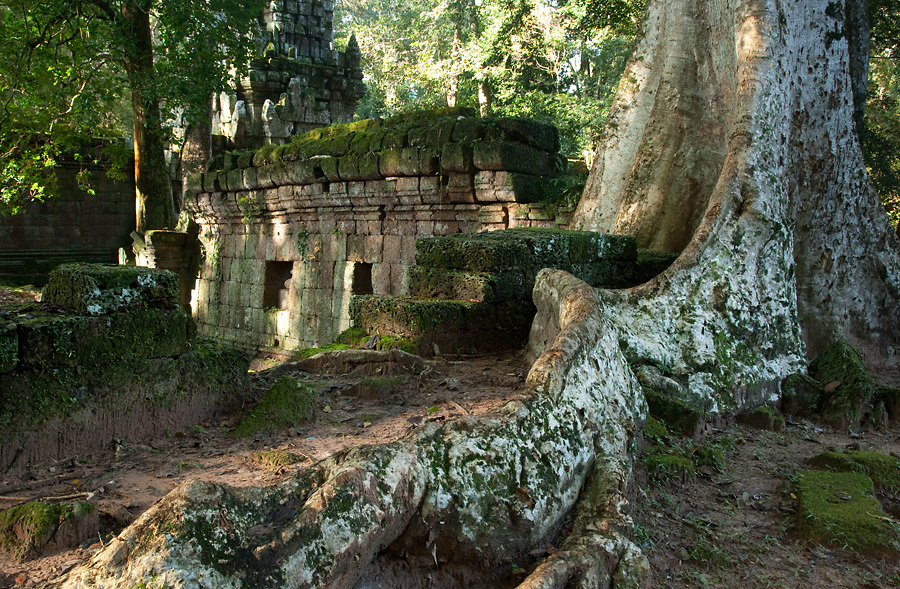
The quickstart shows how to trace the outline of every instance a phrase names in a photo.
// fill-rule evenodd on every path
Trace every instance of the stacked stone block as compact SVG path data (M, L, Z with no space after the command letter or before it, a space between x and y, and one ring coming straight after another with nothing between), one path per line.
M226 154L211 171L189 177L186 206L201 227L200 238L206 253L191 305L202 332L218 334L249 347L282 350L328 343L349 324L350 295L366 287L379 296L408 293L407 269L415 263L416 239L515 227L557 227L556 205L530 201L546 197L553 188L546 177L498 168L508 164L515 169L553 171L540 162L558 162L556 131L552 127L515 119L482 119L465 109L454 109L314 130L285 144ZM287 272L286 306L266 306L266 271ZM508 154L530 154L538 164L508 160Z
M226 136L235 148L252 148L271 143L282 143L293 135L315 128L352 120L358 102L365 92L360 65L360 50L352 37L345 52L333 50L333 2L326 0L286 0L273 2L261 13L258 57L251 61L248 76L240 82L234 93L220 95L213 105L213 133Z
M528 228L492 232L420 239L417 244L416 265L409 269L410 297L354 296L351 301L350 314L353 325L369 333L408 339L420 353L431 354L435 349L447 353L469 353L521 348L525 343L536 310L531 300L535 277L540 270L547 267L565 270L594 286L618 289L629 284L637 256L634 237L589 232Z
M63 162L56 170L59 186L59 196L44 202L31 202L25 205L23 213L14 216L0 217L0 276L15 276L17 280L43 282L50 271L61 263L72 262L117 262L117 249L131 242L130 233L135 227L135 197L133 180L117 181L107 177L107 166L84 166L71 162ZM83 168L89 172L93 194L88 194L76 180L76 176Z
M224 409L240 406L247 387L247 358L239 351L195 339L196 329L190 315L178 308L178 280L171 272L129 266L71 264L58 267L51 275L42 301L0 310L0 468L7 472L24 469L27 464L51 459L56 460L105 448L115 436L134 443L171 429L185 428Z

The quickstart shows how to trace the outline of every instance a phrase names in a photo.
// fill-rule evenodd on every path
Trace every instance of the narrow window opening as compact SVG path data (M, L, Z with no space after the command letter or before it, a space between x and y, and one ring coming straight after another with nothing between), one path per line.
M281 309L289 309L289 292L293 269L293 262L287 261L266 261L265 278L263 297L263 308L268 309L272 308Z
M372 279L372 263L354 262L351 289L352 295L365 295L374 293Z
M326 182L322 184L322 189L323 193L330 193L330 183L328 182Z

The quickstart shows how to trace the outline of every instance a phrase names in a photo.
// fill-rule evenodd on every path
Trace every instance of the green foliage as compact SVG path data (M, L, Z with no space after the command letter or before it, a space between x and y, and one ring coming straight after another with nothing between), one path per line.
M543 0L464 0L436 1L343 0L337 4L335 16L336 39L339 45L355 33L361 49L368 91L356 114L362 118L385 116L409 110L432 108L448 105L479 108L483 114L528 117L556 125L562 132L563 154L580 158L596 141L631 48L637 17L643 10L643 1L578 0L560 3Z
M246 437L259 433L288 427L309 421L313 417L315 410L316 391L310 387L290 377L281 377L266 393L250 414L234 431L235 437Z
M25 201L46 199L57 190L53 168L63 156L85 166L98 159L86 137L117 140L131 133L133 108L147 112L146 125L178 125L208 117L207 101L211 92L225 89L245 69L253 42L250 32L263 5L262 0L169 0L165 2L144 0L11 0L0 5L0 35L5 40L0 51L0 215L20 212ZM127 6L148 13L153 26L151 55L140 47L139 34L125 16ZM115 149L114 167L120 174L126 161L126 149ZM138 90L142 101L129 105L128 89Z
M891 0L868 0L871 25L871 54L869 68L869 79L865 115L865 123L861 139L867 168L874 185L895 227L900 221L900 4Z

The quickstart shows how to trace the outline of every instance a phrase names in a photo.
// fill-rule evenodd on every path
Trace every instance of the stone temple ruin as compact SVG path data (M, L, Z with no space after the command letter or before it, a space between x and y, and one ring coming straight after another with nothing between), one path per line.
M567 223L572 210L539 202L552 189L551 178L561 170L556 129L520 119L484 119L467 110L456 109L398 117L383 121L365 121L313 131L288 144L229 154L221 168L191 177L185 207L200 226L200 240L206 254L191 302L200 330L252 348L289 349L327 344L350 325L351 295L410 295L408 269L415 264L417 239L525 227L557 228Z
M224 146L240 149L282 143L295 134L301 134L312 129L352 120L358 102L365 92L360 65L360 52L354 37L350 38L345 52L336 51L333 47L333 3L329 0L275 0L261 15L258 57L250 62L249 76L240 82L234 93L221 94L213 104L213 134L227 139Z

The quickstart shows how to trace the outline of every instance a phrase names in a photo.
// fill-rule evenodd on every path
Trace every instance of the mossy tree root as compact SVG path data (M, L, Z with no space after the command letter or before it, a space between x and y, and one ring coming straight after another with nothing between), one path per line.
M556 296L542 296L543 311L555 314L560 334L532 368L523 394L490 414L430 424L391 444L359 448L322 462L276 487L239 489L206 483L185 483L148 512L90 561L70 573L53 587L130 587L147 579L178 587L351 588L392 553L416 564L408 574L420 579L446 565L471 568L491 586L509 571L510 562L527 566L530 551L552 544L569 514L578 509L577 538L566 545L586 559L595 546L614 546L585 568L607 577L615 571L628 523L623 517L624 491L632 460L633 434L646 413L641 390L617 346L616 333L602 316L597 294L583 282L563 272L546 272L544 278Z

